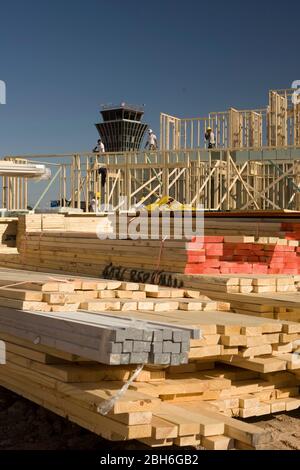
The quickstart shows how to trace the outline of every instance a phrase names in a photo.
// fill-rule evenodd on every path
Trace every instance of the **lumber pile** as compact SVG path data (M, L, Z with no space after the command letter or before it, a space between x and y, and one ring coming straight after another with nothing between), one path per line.
M202 337L198 339L191 339L190 345L189 360L196 360L203 359L216 360L236 365L241 368L263 373L269 373L284 370L297 370L300 366L300 362L297 361L300 336L300 324L292 322L268 319L228 312L184 312L178 311L159 313L160 321L172 324L188 325L201 331ZM135 318L148 321L158 317L152 312L137 312L130 313ZM109 315L126 316L128 312L109 312Z
M212 236L208 235L204 237L204 254L202 249L200 252L205 258L201 264L193 257L199 253L197 249L193 250L193 245L199 243L196 236L194 241L189 243L188 250L191 251L195 251L192 258L188 257L185 272L187 274L237 274L241 273L246 274L297 274L299 271L299 244L298 240L285 238L271 237L237 236L239 235L225 236ZM188 256L192 255L188 252Z
M255 448L271 440L271 434L253 425L236 420L232 416L269 412L271 408L279 409L293 409L299 405L296 395L295 379L287 376L268 376L264 381L256 374L240 370L234 367L218 366L211 369L211 364L194 362L188 365L161 369L144 368L123 394L119 392L132 375L133 369L129 366L107 366L91 363L86 363L79 358L52 348L34 344L10 335L0 335L7 345L7 363L1 366L0 384L94 432L109 440L125 440L136 439L151 447L175 445L180 446L201 445L208 449Z
M184 288L178 289L160 287L156 285L37 273L3 268L0 273L0 299L8 305L0 307L0 339L6 346L6 363L0 366L0 384L110 440L124 440L137 439L151 447L175 445L180 446L201 445L208 449L255 448L272 437L269 433L234 418L245 418L296 409L300 406L300 365L299 356L300 324L292 322L240 314L226 310L227 303L220 299L212 304L222 306L223 310L201 308L209 299L197 290ZM161 310L150 309L116 310L92 306L91 311L87 311L91 303L107 301L97 295L114 292L107 300L117 302L134 293L143 294L143 302L168 301L172 307ZM21 310L9 303L13 300L19 301L38 302L62 306L56 311ZM80 300L78 311L67 311L67 296L96 292L96 297ZM261 293L239 294L220 291L221 296L255 296ZM179 308L181 302L192 307Z
M267 274L261 274L255 275L245 274L229 275L231 274L215 275L200 274L195 276L178 275L178 279L182 281L183 285L209 294L216 292L227 294L235 293L246 294L253 293L257 294L266 293L296 293L299 289L299 275ZM225 294L224 301L226 296Z
M72 352L108 364L144 363L163 364L178 364L186 362L188 354L190 359L220 357L225 360L229 355L242 366L263 372L289 369L290 356L298 346L294 344L300 337L300 325L286 321L277 321L257 317L253 299L259 294L238 294L227 292L231 280L224 277L215 282L213 291L205 291L207 295L200 294L198 290L185 288L177 289L148 284L34 273L26 271L3 269L0 273L0 325L8 334L18 328L23 339L41 338L45 345L51 346L55 341L61 342L64 351L72 345ZM240 314L229 312L229 302L236 308L236 302L242 302ZM67 345L63 341L63 330L68 336ZM278 351L288 356L278 359ZM29 324L33 325L29 337L27 332ZM93 344L87 336L96 337ZM212 302L209 297L216 297ZM280 276L277 281L285 279Z
M98 276L111 264L116 267L118 272L129 271L124 274L131 276L133 271L143 271L143 275L148 276L157 271L173 273L218 275L223 274L247 274L251 275L270 274L292 275L300 272L299 224L292 222L277 222L260 218L252 220L242 219L230 219L214 220L210 218L205 218L204 236L196 236L190 231L182 237L174 232L173 224L177 217L171 218L171 228L169 236L165 241L161 233L158 239L150 239L152 229L144 239L132 240L124 234L117 232L116 236L124 235L124 239L98 239L99 232L107 237L112 233L112 223L107 216L52 214L29 214L18 218L17 244L20 256L11 257L0 254L0 263L4 266L32 269L74 272ZM151 228L150 217L144 215L147 226ZM128 225L134 219L128 216ZM142 230L140 235L145 236Z
M297 322L300 322L300 293L298 292L293 294L281 293L263 293L259 295L251 295L240 299L238 295L233 299L231 299L231 309L238 313L243 313L249 315L261 316L267 318L271 318L281 320L285 320Z
M191 287L195 289L200 289L200 292L219 302L219 307L222 301L230 305L230 309L235 312L248 315L273 319L300 322L300 306L299 275L262 275L254 277L250 275L242 275L232 277L227 275L219 276L213 276L199 275L195 276L184 277L183 282Z
M39 312L55 312L76 311L80 308L92 312L101 312L110 310L117 311L146 311L163 312L175 310L194 311L203 311L229 309L229 305L223 302L212 301L209 297L202 295L197 291L188 289L171 289L149 284L101 279L85 279L63 276L41 274L37 276L30 272L25 275L22 271L16 270L12 273L5 270L0 271L0 306Z
M79 312L47 313L41 313L0 308L0 327L3 332L16 334L23 338L31 340L49 346L57 345L64 351L71 352L105 364L141 364L145 363L162 364L179 364L187 362L190 345L190 337L199 337L199 332L193 328L169 325L158 321L141 321L123 318L114 318L108 315Z
M73 214L66 214L48 213L46 214L32 214L20 215L18 218L18 234L22 236L27 232L46 231L50 230L73 231L77 232L80 231L96 233L95 232L99 224L102 232L112 226L111 224L106 216L93 216L90 214L80 213L75 215Z
M164 241L147 239L137 240L123 239L109 240L100 240L95 232L77 232L47 229L43 231L28 231L22 236L18 236L18 246L20 254L20 263L26 266L35 266L53 269L94 274L102 272L110 263L123 269L162 270L167 272L191 274L267 274L298 274L300 270L300 252L299 241L291 236L288 231L284 238L274 237L262 237L231 235L206 235L202 237L194 237L190 240L180 240L168 239Z
M103 271L105 267L111 263L121 269L162 270L168 272L192 274L299 274L299 252L298 241L281 239L285 244L255 241L250 243L245 241L227 242L228 238L233 239L238 237L204 236L204 242L196 239L190 242L169 240L164 242L157 240L99 240L96 234L79 232L60 232L46 231L41 234L37 232L29 233L18 244L20 255L20 263L26 266L35 266L64 271L95 274ZM247 241L251 237L240 237Z
M178 241L173 234L168 240L99 240L96 233L98 222L104 231L111 231L106 219L44 215L20 216L17 239L18 255L0 254L0 265L17 268L22 267L32 271L0 268L0 340L6 344L6 364L0 366L0 384L110 440L137 439L151 447L177 445L201 445L208 449L252 449L271 438L270 434L250 424L236 420L296 409L300 406L300 366L299 353L300 331L300 263L300 225L294 222L213 220L206 221L205 236ZM129 390L118 393L126 385ZM94 277L84 278L81 273Z

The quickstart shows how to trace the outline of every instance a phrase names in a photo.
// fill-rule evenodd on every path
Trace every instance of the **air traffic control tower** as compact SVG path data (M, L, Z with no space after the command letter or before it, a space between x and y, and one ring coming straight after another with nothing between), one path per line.
M141 122L144 112L144 107L129 105L125 103L122 103L118 105L108 105L102 106L101 113L103 120L103 122L95 124L105 147L105 152L118 152L139 150L146 130L148 126L147 124Z

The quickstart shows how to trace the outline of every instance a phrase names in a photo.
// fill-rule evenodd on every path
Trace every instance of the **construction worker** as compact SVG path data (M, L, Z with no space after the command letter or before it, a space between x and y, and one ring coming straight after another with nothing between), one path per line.
M153 133L152 129L149 129L148 132L148 136L147 141L145 145L145 149L148 148L150 149L148 150L157 150L158 146L157 139L156 135Z
M101 186L104 187L106 182L107 174L107 170L105 167L101 167L96 171L100 174L101 178ZM100 154L105 152L105 147L101 139L102 138L99 138L96 145L93 150L94 153L98 153ZM92 167L94 167L97 161L95 157L93 157L90 159L90 163Z
M105 152L105 148L103 143L100 137L97 142L97 144L93 149L93 153L103 153ZM97 160L96 157L91 157L90 160L90 164L93 168Z
M205 134L205 139L208 145L208 149L215 148L216 144L215 143L215 139L214 132L213 132L211 127L207 127Z
M98 139L97 144L94 148L93 151L95 153L103 153L105 152L105 148L103 143L101 139Z

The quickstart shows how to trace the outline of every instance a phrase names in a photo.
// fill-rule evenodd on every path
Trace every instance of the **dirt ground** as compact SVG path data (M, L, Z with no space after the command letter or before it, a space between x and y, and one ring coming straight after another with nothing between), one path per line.
M7 390L0 387L0 450L62 450L66 449L96 450L116 451L144 449L147 448L136 441L116 443L107 441L84 429ZM263 418L246 420L271 431L274 441L261 449L272 450L300 450L300 410L285 414L278 414Z
M278 413L264 417L247 419L246 421L257 425L272 432L272 442L265 446L261 446L260 449L265 450L300 450L300 409L286 413Z
M5 389L0 387L0 450L104 450L120 450L125 449L132 450L143 447L135 442L126 442L117 443L107 441L88 431L25 399Z

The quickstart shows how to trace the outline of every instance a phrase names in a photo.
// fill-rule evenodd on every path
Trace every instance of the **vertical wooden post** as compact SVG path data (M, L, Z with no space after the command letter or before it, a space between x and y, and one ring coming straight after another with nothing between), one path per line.
M188 204L189 204L191 200L190 194L191 178L190 180L191 167L189 154L187 151L185 161L186 172L185 176L185 203Z
M90 157L86 156L86 171L85 188L85 212L88 212L89 210L89 199L90 183L90 179L89 162L89 158Z
M75 155L73 155L71 160L70 173L70 189L71 203L71 207L74 208L75 206L75 190L74 185L75 179L74 175L75 169L75 164L74 159L75 161Z
M211 181L211 177L209 177L208 184L208 209L211 209L211 188L212 190ZM209 149L208 156L209 154L208 163L208 173L209 175L211 171L212 161L211 156L211 152Z
M24 208L27 209L28 203L28 179L26 178L24 178Z
M226 200L226 210L229 210L230 208L230 168L230 158L231 158L229 150L227 150L226 155L226 189L227 193Z
M81 207L81 164L80 155L78 155L76 156L77 170L77 208L80 209Z
M127 199L127 204L129 208L131 204L131 172L130 168L131 160L130 153L126 153L128 154L125 154L125 176L125 195Z
M63 168L63 177L62 175L63 179L63 205L65 205L66 197L67 199L66 183L67 182L66 179L66 166L64 163Z
M200 201L200 162L201 164L200 150L197 150L197 157L196 176L196 202L195 200L196 205L199 205Z
M7 178L8 177L4 176L2 178L2 208L6 208L7 206Z
M295 210L299 211L300 210L300 162L299 160L295 162L294 163L294 169L295 167L294 174L296 175L295 182L299 189L299 191L296 192L295 197Z
M169 158L169 153L168 151L164 151L162 157L162 196L169 196L169 183L168 166L167 166Z

